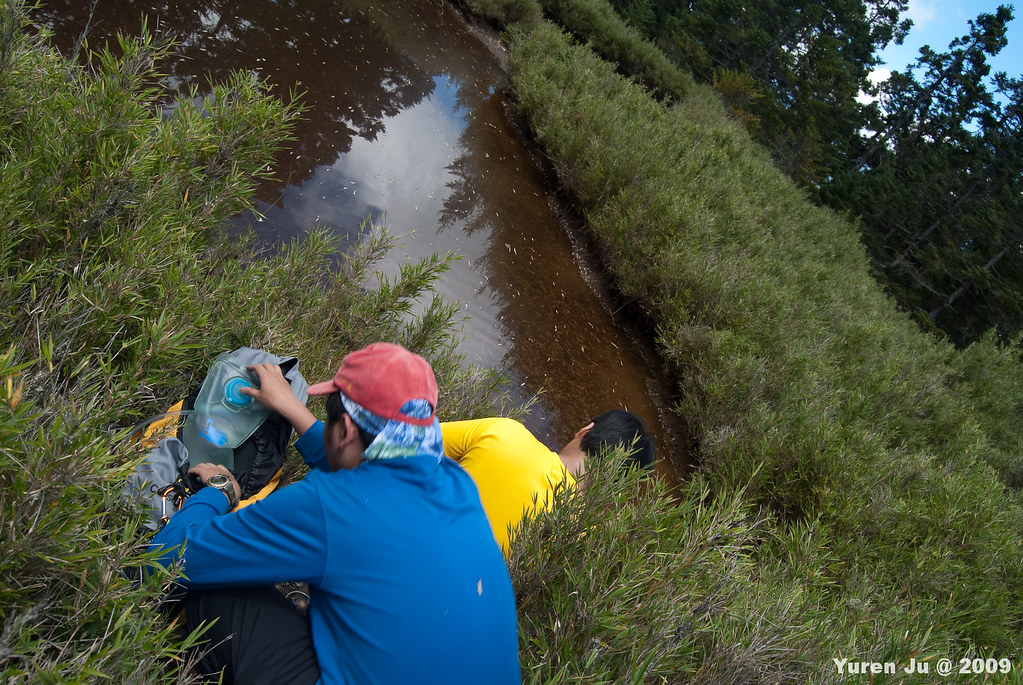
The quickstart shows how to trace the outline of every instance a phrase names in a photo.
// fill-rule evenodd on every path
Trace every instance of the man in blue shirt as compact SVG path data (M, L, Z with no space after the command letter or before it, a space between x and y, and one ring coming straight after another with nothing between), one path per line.
M225 682L315 684L520 684L514 597L508 573L471 478L457 463L444 457L440 427L435 417L437 387L430 364L396 344L376 343L346 356L333 379L308 388L309 395L327 394L327 423L320 423L292 393L278 367L268 364L253 367L261 386L245 391L289 420L299 436L295 446L312 469L304 479L225 517L237 501L238 487L225 467L202 463L191 470L205 484L154 538L166 565L180 558L189 594L185 609L189 628L218 617L207 637L211 649L200 665L203 672L225 672ZM280 581L308 582L311 598L308 618L303 616L271 586Z

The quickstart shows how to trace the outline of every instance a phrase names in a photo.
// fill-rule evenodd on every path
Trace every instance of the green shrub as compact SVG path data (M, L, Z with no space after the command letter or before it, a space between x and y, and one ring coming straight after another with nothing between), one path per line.
M620 72L635 79L650 89L659 99L680 99L695 85L692 77L678 68L652 43L644 38L640 31L625 23L606 0L540 0L545 12L556 22L581 40L589 43L593 50L616 66Z
M458 0L460 4L467 5L472 12L502 29L515 24L522 26L534 26L543 20L541 8L537 0Z
M1023 488L1023 432L1019 428L1023 423L1023 396L1018 392L1023 383L1023 358L1020 351L1020 340L1000 341L992 332L954 357L961 369L961 389L972 407L970 414L978 423L988 441L980 453L984 460L993 467L1008 486L1016 490Z
M625 296L641 302L657 328L659 348L678 374L679 412L696 431L701 468L715 493L744 489L778 524L777 536L812 521L826 539L832 590L826 609L849 631L842 603L872 596L885 603L864 603L875 631L857 636L852 646L863 654L882 649L917 649L926 634L933 645L1004 649L1019 648L1021 508L1014 497L1004 492L989 465L1015 463L1017 442L1007 437L1016 409L1011 399L1002 404L1003 414L974 418L975 398L986 393L979 359L962 364L953 348L922 335L881 292L869 274L867 259L851 224L808 202L725 112L718 98L706 88L694 88L684 100L668 108L614 72L614 68L549 25L513 35L510 63L516 96L567 191L574 196ZM1003 374L1000 390L1013 398L1020 395L1019 374ZM881 639L900 632L905 636L898 645Z
M616 65L621 73L635 79L651 90L658 98L672 100L682 98L694 84L692 77L678 68L636 29L626 24L605 0L458 0L474 13L502 29L517 31L529 31L541 24L545 13L580 40L589 44L596 52Z
M805 625L809 620L806 602L790 603L799 594L803 580L777 577L773 582L759 582L754 553L763 524L740 495L714 500L699 477L671 496L660 482L646 488L634 478L622 484L605 466L613 461L588 466L585 490L574 495L561 491L552 509L522 526L509 561L519 608L521 654L527 683L661 683L806 682L806 657L819 640Z

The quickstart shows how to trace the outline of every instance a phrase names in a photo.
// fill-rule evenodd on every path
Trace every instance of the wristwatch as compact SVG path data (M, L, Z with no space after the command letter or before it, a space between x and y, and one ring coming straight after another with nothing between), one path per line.
M232 480L224 474L217 473L206 479L205 484L224 493L228 498L231 510L237 505L238 500Z

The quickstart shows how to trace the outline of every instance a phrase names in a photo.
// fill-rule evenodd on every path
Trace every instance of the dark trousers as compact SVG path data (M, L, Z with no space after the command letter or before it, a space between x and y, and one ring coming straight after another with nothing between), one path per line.
M204 622L209 624L218 619L203 635L203 655L197 667L201 674L216 676L223 672L224 685L314 685L321 675L313 648L309 619L273 587L227 588L189 591L185 604L186 628L191 631Z

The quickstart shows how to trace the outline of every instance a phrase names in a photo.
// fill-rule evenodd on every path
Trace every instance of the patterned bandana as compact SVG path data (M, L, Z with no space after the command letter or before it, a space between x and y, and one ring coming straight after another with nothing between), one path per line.
M360 427L376 437L364 451L362 457L367 460L389 459L416 456L434 456L440 459L444 457L442 437L439 421L435 416L432 424L427 426L419 426L396 420L389 420L368 411L340 391L339 394L345 410ZM402 413L414 418L429 418L433 413L433 409L427 400L414 399L407 402L401 408Z

